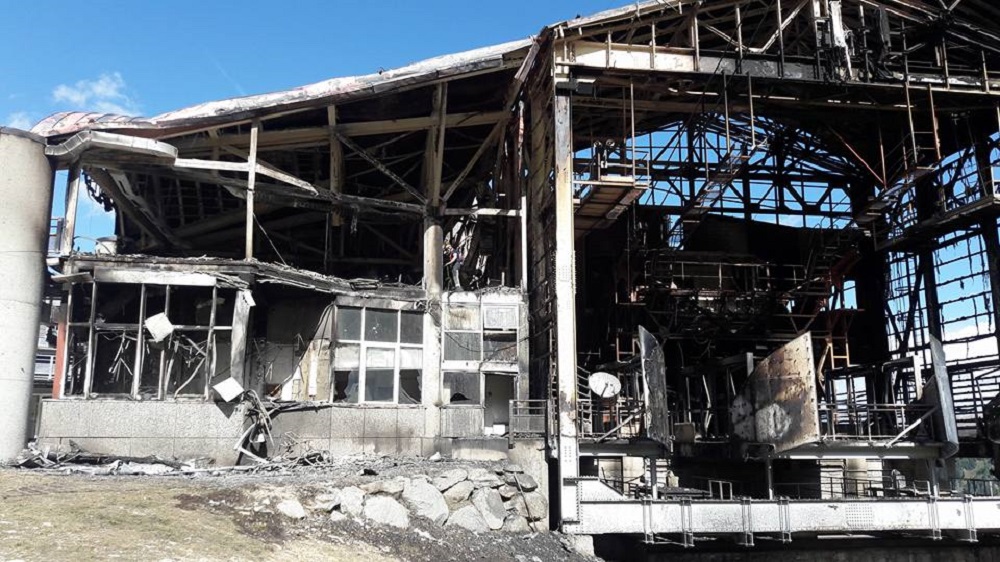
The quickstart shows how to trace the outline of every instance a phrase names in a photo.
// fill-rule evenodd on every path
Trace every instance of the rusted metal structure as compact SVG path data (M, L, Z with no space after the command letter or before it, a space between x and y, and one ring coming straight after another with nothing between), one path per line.
M987 0L658 0L548 26L533 39L431 60L373 76L337 79L285 92L214 102L146 119L80 114L57 114L36 126L59 165L84 173L69 189L72 198L86 185L118 212L119 255L73 253L73 221L68 220L59 277L67 292L56 395L41 416L44 439L121 437L113 422L82 436L65 419L106 408L207 415L219 432L198 439L245 437L240 411L219 418L215 386L222 378L287 405L275 421L300 436L285 445L418 453L504 452L526 438L542 438L552 470L553 522L568 532L634 534L651 543L731 540L748 547L760 536L785 542L818 535L917 536L970 540L1000 530L995 481L964 478L955 459L993 457L1000 397L1000 248L995 170L1000 154L1000 10ZM125 435L134 451L169 441L178 454L190 440L139 431ZM264 454L244 439L243 454Z

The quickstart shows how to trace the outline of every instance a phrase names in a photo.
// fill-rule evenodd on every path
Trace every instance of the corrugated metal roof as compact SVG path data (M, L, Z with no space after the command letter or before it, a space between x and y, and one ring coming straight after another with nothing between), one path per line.
M74 133L84 129L96 130L145 129L167 129L216 120L222 121L243 115L268 113L292 108L321 100L329 102L383 92L450 76L458 76L504 66L510 55L529 48L531 38L463 52L431 58L400 68L362 76L341 77L283 91L208 102L146 118L87 112L60 112L47 117L34 126L30 131L48 137Z

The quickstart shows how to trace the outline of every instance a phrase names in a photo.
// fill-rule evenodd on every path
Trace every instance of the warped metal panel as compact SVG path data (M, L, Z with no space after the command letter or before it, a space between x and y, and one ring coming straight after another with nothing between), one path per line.
M937 439L945 443L941 451L942 458L950 458L958 452L959 440L956 415L952 389L948 374L945 353L942 342L931 334L930 339L930 346L933 374L924 387L923 401L935 408L933 420Z
M642 371L646 394L646 420L647 436L665 446L669 447L671 443L669 423L669 412L667 400L667 387L665 373L665 361L663 351L657 339L643 327L639 326L639 337L640 353L642 360Z
M743 394L734 401L731 413L735 435L745 441L772 444L777 454L809 443L818 441L820 435L815 367L811 338L811 334L807 333L781 347L759 363L750 376Z
M778 349L759 364L751 375L755 400L757 440L772 444L778 453L818 440L820 434L817 399L816 377L811 334L807 333Z

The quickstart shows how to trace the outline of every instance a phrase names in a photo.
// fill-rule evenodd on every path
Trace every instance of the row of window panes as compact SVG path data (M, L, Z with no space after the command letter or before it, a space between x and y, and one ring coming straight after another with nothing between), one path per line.
M451 304L446 307L444 329L452 331L516 331L518 324L518 309L516 305L503 305L497 304L485 305L481 307L477 304Z
M478 372L459 372L445 371L443 375L443 380L445 403L455 405L480 405L482 401L482 374ZM366 368L365 376L364 402L372 402L393 403L393 370ZM334 370L334 386L333 401L343 403L359 403L361 369L341 370ZM398 404L421 404L422 371L418 369L400 369L399 384Z
M336 317L336 332L338 341L373 342L412 344L421 345L423 341L423 314L419 312L346 307L338 307Z

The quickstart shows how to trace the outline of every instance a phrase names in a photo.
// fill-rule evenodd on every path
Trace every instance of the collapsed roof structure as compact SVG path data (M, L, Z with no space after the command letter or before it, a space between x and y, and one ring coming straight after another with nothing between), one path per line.
M527 455L537 441L552 466L552 522L568 533L636 535L650 543L732 539L747 547L762 536L786 542L823 534L974 539L1000 530L995 483L961 478L952 459L993 456L1000 391L1000 248L996 170L1000 155L1000 8L985 0L654 0L548 26L532 39L446 56L373 75L329 80L289 91L211 102L146 119L78 112L53 115L34 127L57 166L71 170L55 280L66 289L55 397L43 407L39 438L57 444L71 439L90 447L218 456L266 457L274 448L460 455ZM117 213L117 252L92 255L74 251L73 209L85 188ZM221 381L276 404L266 424L280 444L253 438L260 410L222 409Z

